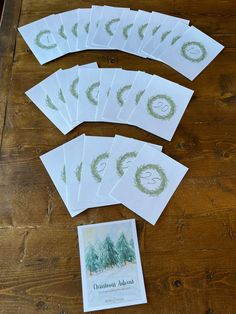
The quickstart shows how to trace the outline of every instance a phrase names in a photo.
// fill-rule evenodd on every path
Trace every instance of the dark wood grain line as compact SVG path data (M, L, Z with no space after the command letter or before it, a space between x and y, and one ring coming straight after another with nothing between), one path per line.
M11 80L12 66L15 51L16 29L19 20L21 9L21 4L22 0L9 0L4 3L0 27L0 68L1 78L0 101L0 153L1 151L3 133L5 122L7 105L7 101L9 89L9 84Z

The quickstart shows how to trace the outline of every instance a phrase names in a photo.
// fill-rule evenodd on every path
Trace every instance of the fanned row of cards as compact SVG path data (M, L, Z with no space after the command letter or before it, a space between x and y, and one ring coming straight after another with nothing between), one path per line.
M54 73L26 92L26 94L32 101L63 134L66 134L78 125L86 121L96 121L129 124L136 126L167 140L171 140L183 115L186 108L193 94L192 90L156 75L152 75L145 72L139 71L124 70L119 68L98 68L97 63L92 63L81 66L75 66L69 69L59 70Z
M135 221L133 218L128 220L117 221L81 226L78 227L78 232L80 253L83 301L84 312L135 305L140 304L147 303L145 288L139 250Z
M67 208L72 217L77 215L89 208L112 205L121 203L128 208L149 222L154 225L164 209L186 173L188 168L161 152L162 148L161 146L122 136L109 137L91 136L82 135L54 149L40 157L47 171Z
M192 80L217 56L224 47L219 43L193 26L189 26L189 20L176 17L156 12L149 12L141 10L135 11L128 8L105 6L92 6L91 8L77 9L57 14L54 14L20 27L19 30L25 41L34 54L38 61L42 64L69 53L91 49L116 49L142 57L160 61L170 66L191 80Z

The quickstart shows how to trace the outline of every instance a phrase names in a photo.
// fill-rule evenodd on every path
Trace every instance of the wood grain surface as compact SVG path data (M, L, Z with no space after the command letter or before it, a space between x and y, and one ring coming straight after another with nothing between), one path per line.
M55 314L83 314L81 279L76 228L78 224L95 223L136 217L147 295L149 304L104 311L100 313L127 314L131 313L190 314L236 313L236 124L236 6L234 1L224 0L191 1L185 0L88 1L36 0L6 0L0 31L0 137L1 141L0 162L0 314L23 314L40 313ZM39 159L39 155L83 133L90 135L114 136L118 134L156 143L164 146L164 152L190 168L188 173L155 226L150 225L122 205L90 209L72 220ZM189 19L191 23L227 47L192 83L164 64L116 51L87 51L64 56L41 67L17 31L17 27L51 14L79 7L88 7L93 4L121 6L170 14ZM95 61L102 67L121 67L125 69L140 70L159 75L195 90L195 94L188 107L172 141L168 142L135 127L104 123L85 123L66 136L62 135L44 115L29 101L24 92L56 70Z

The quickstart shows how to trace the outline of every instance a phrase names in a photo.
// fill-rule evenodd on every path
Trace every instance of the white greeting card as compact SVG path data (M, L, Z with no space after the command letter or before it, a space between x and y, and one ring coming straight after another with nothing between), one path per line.
M77 47L77 51L79 51L87 49L87 39L89 31L90 23L91 8L86 8L84 9L78 9L78 25L77 30L78 32L77 37L78 35Z
M59 16L55 14L54 14L45 18L45 21L48 27L51 31L59 48L63 55L68 53L70 52L70 48L68 43L66 34L64 29L64 25L63 25Z
M192 80L201 73L208 64L220 53L224 46L219 43L193 26L191 26L175 44L171 46L162 53L160 57L163 61L182 74L191 80Z
M164 34L159 45L158 45L152 53L152 57L156 59L158 59L163 52L170 46L176 43L186 31L190 28L187 24L180 22L178 22L175 26L170 32L171 33L162 33Z
M79 72L79 77L78 92L79 97L78 99L77 116L77 120L84 121L95 121L96 119L96 113L98 102L98 98L100 82L100 74L101 70L99 69L85 68L81 68Z
M140 55L139 50L142 44L143 38L144 40L146 30L152 13L140 10L139 10L134 21L133 26L130 32L130 34L125 44L122 49L122 50L133 54ZM142 57L142 52L141 55Z
M137 11L129 10L125 10L122 15L120 19L120 22L117 28L115 33L112 37L111 42L110 40L109 46L113 49L117 49L122 50L123 47L128 39L130 33L134 23L137 13Z
M64 155L63 146L60 146L40 156L40 158L49 175L53 182L57 190L66 206L67 206L66 185L66 172L65 168Z
M136 158L125 173L120 181L114 187L110 194L124 205L149 222L154 225L163 211L175 191L186 173L188 168L181 164L147 144L146 144L139 153Z
M43 89L47 96L48 100L48 104L54 104L63 117L67 124L71 125L71 127L75 126L74 124L70 122L70 119L66 103L62 89L58 80L59 71L60 72L64 70L60 69L59 70L55 72L51 75L42 81L40 83Z
M100 18L98 27L97 27L92 41L94 45L100 45L98 46L108 47L111 40L116 30L123 12L126 10L130 10L129 9L116 7L107 6L103 6L102 13Z
M106 101L108 97L111 90L111 86L116 73L120 69L112 68L101 68L100 79L100 86L98 98L98 102L96 114L96 121L104 121L103 117L103 113Z
M78 231L82 282L83 300L83 304L85 312L133 305L147 303L145 288L139 251L135 221L134 219L88 225L78 227Z
M138 105L131 114L128 120L128 123L138 126L143 129L167 140L171 140L189 102L193 94L193 91L180 85L155 75L153 75L152 79L145 91Z
M73 129L73 126L68 123L64 118L58 109L57 104L53 103L52 100L48 94L46 94L42 87L39 83L24 93L31 99L31 100L47 117L63 134L66 134Z
M111 89L108 97L106 101L105 106L103 113L103 116L104 120L119 122L116 117L119 112L121 108L124 104L137 74L139 72L135 71L118 70L116 73L112 83Z
M109 194L114 185L119 181L132 163L135 159L138 153L145 144L146 142L141 141L131 138L116 135L113 140L110 152L108 161L103 175L103 179L97 191L98 195L105 195ZM157 149L162 150L162 146L150 144Z
M81 176L82 166L82 160L84 141L85 136L84 134L64 144L63 147L65 164L66 178L66 184L67 206L68 210L71 216L73 217L85 210L85 208L81 208L78 200Z
M82 161L83 163L80 186L79 197L79 202L82 207L93 207L110 205L118 203L112 198L108 195L100 197L96 194L100 183L102 181L103 173L105 169L109 156L111 146L113 139L112 137L86 136L85 139L83 155Z
M86 43L87 49L104 49L104 46L94 45L93 42L93 38L97 28L98 28L99 22L102 14L103 6L99 6L93 5L91 8L90 20L88 36L87 37L87 41Z
M60 50L51 30L46 23L44 18L20 27L18 29L20 33L31 50L41 65L54 59L59 57L63 54Z
M147 43L156 33L159 29L164 20L168 17L168 15L157 12L152 12L145 32L145 35L139 48L139 53L145 56L145 53L143 52L143 48Z
M68 11L58 14L64 27L64 31L66 35L70 49L70 52L76 52L78 47L78 27L79 21L78 10L80 9L76 9Z
M131 113L136 107L140 101L144 93L146 88L151 80L152 76L153 75L140 71L139 71L136 76L133 83L128 95L124 104L121 108L119 113L117 116L117 120L121 121L122 122L127 122L129 117Z
M177 25L179 19L171 17L167 17L161 24L155 35L150 38L150 39L143 48L143 50L142 50L144 53L152 58L154 58L153 56L153 52L163 43L170 34L173 28Z

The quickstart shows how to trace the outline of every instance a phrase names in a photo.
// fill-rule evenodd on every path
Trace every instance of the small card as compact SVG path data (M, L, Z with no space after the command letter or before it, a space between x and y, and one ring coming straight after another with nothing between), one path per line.
M114 187L110 194L116 199L124 205L149 222L154 225L163 211L175 191L186 173L188 168L181 164L147 144L146 144L139 153L121 179Z
M64 26L64 31L66 35L70 49L70 52L75 52L77 51L78 43L78 17L79 19L78 13L79 9L74 9L76 10L72 10L64 12L59 14L59 16Z
M106 101L105 106L103 113L103 119L109 121L119 122L121 121L117 120L117 116L121 108L124 104L137 74L139 72L135 71L132 71L120 70L118 71L117 71L113 81L109 95Z
M78 39L77 44L77 51L81 51L87 49L86 43L87 45L87 39L89 31L90 23L90 19L91 9L89 8L85 8L87 9L78 9L78 26L77 31L78 29L77 35Z
M108 195L101 197L97 196L97 192L99 185L102 180L103 175L109 156L111 146L113 139L112 137L86 136L85 139L83 156L82 160L83 164L81 178L79 196L79 201L82 207L96 207L110 205L118 203L112 198Z
M109 154L109 158L104 172L103 179L98 189L98 195L105 195L109 194L114 185L119 181L132 163L135 159L138 153L141 149L146 143L146 142L141 141L131 138L116 135L112 143L111 149ZM149 144L159 150L162 150L162 146L151 144Z
M100 19L102 14L103 6L99 6L93 5L91 9L90 19L89 30L87 38L87 44L86 42L87 48L88 49L104 49L104 46L94 45L93 42L93 38L96 31L98 27Z
M59 110L56 103L54 103L48 94L46 94L43 88L40 83L39 83L24 93L31 99L31 100L46 116L63 134L66 134L73 129L74 125L73 127L68 121L67 122Z
M105 47L108 47L111 40L117 28L121 18L122 14L125 10L129 10L130 9L107 6L104 6L102 10L101 18L100 18L98 27L97 28L93 38L93 44Z
M96 113L98 102L98 98L100 82L100 75L101 69L81 68L79 72L79 76L78 93L79 97L78 99L77 116L77 120L84 121L96 121Z
M143 38L144 40L146 30L151 16L151 13L145 11L139 10L134 21L130 34L125 44L122 49L124 51L137 55L139 55L139 50L142 44Z
M122 122L127 122L129 117L132 112L136 107L140 101L144 93L146 88L150 82L152 77L152 75L141 71L139 71L136 76L128 95L124 104L121 108L119 113L117 116L117 120L118 120Z
M177 42L186 31L190 28L187 24L180 22L175 25L175 26L170 32L170 33L167 32L162 35L160 44L158 45L157 45L156 49L152 52L152 56L154 59L158 59L160 56L165 50L166 49Z
M131 114L128 120L128 123L138 126L149 132L161 137L167 140L171 140L189 102L193 94L193 91L180 85L155 75L153 75L152 79L145 91L139 103Z
M48 26L44 18L20 27L18 29L22 36L25 41L37 59L41 65L54 59L59 57L63 54L59 48L51 30Z
M51 151L40 156L40 158L49 175L53 182L65 205L67 206L66 184L66 174L64 156L63 146L62 145L52 150Z
M134 219L131 219L90 225L78 226L78 230L81 270L83 298L83 304L85 312L133 305L147 303L145 288L139 250L135 221Z
M112 83L114 78L116 74L119 69L113 68L103 68L101 69L100 80L100 85L98 98L98 102L96 114L96 121L104 121L103 117L103 113L105 106L105 104L111 90Z
M59 49L62 53L64 55L70 52L70 48L68 43L66 33L65 35L64 25L63 25L59 16L55 14L54 14L45 18L45 21L48 27L51 31L54 37Z
M78 198L79 194L82 166L82 159L85 135L84 134L64 144L63 147L65 163L66 175L66 184L67 206L68 210L71 216L73 217L84 211L86 209L80 207Z
M192 80L197 77L214 58L220 53L224 46L219 43L199 30L192 25L175 44L171 46L162 53L159 57L166 63L189 79Z
M133 24L137 14L137 11L129 10L125 10L122 15L120 21L120 22L115 33L112 38L109 44L109 46L113 49L117 49L122 50L123 47L128 39L130 33L133 26Z
M155 35L150 38L150 39L143 48L143 52L147 55L153 58L153 53L170 34L172 30L176 25L178 23L178 19L171 17L167 17L161 24L159 28L156 32Z

